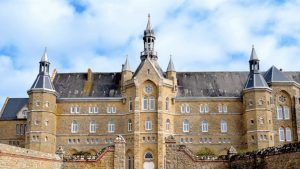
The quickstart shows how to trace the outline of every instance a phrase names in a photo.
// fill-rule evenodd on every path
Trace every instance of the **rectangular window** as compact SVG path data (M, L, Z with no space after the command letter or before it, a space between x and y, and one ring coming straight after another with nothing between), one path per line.
M209 108L208 105L205 105L204 109L205 107L205 113L208 113L209 112Z
M204 113L205 109L204 111L204 107L201 103L200 108L200 113Z
M152 97L150 97L150 110L155 110L155 99Z
M186 113L190 113L190 106L189 105L185 105L185 109Z
M98 113L98 107L89 107L89 113Z
M223 105L223 112L226 113L227 111L227 105Z
M129 99L129 111L131 112L133 109L133 104L131 96Z
M291 129L290 128L286 128L286 141L292 141L291 134Z
M115 130L115 124L113 123L109 123L108 126L108 131L109 133L113 133Z
M145 97L143 99L143 110L148 110L148 99L149 98Z
M132 123L130 121L128 124L128 130L129 132L132 131Z
M148 130L152 130L152 124L151 120L146 120L145 129Z
M71 114L72 113L76 113L76 114L80 113L80 107L78 106L72 106L70 109Z
M283 110L284 108L284 119L289 119L289 107L288 106L284 106Z
M16 135L20 135L20 125L18 124L16 124Z
M284 130L285 129L281 128L279 130L279 140L282 141L280 142L285 141L285 135Z
M219 113L222 113L223 109L222 110L222 105L219 105L218 108Z
M277 106L277 119L279 120L283 119L283 115L282 108L281 106Z

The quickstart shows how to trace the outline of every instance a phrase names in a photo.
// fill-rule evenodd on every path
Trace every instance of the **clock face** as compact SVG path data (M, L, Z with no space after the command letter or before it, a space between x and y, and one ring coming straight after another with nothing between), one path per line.
M144 93L151 94L153 90L152 86L149 85L145 86L144 90L146 92Z

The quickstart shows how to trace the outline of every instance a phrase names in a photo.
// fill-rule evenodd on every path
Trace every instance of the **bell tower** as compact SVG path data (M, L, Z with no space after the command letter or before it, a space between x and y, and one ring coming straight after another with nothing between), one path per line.
M146 28L144 32L143 40L144 42L144 50L145 51L141 52L141 59L142 61L149 57L150 59L157 60L157 54L154 50L154 45L156 37L155 38L154 31L151 26L150 18L150 14L148 14L148 20Z
M26 134L25 145L26 148L44 152L51 153L55 153L56 147L56 100L57 94L51 81L49 74L49 68L50 64L46 48L45 51L41 59L39 69L39 73L31 88L28 90L29 100L29 110L27 122L27 126L28 126Z

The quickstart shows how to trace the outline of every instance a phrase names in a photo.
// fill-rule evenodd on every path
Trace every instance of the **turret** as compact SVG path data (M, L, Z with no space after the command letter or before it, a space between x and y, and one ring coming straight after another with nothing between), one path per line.
M122 66L121 79L121 87L123 91L124 88L123 87L126 81L130 80L132 79L132 75L133 75L131 70L130 67L128 59L128 57L127 55L125 62Z
M41 59L39 69L39 73L31 88L28 90L29 100L29 112L28 116L27 123L28 128L27 129L25 142L25 147L31 149L44 152L54 153L56 149L56 98L57 94L52 83L51 79L49 75L49 69L50 63L48 60L47 50L46 49Z
M271 146L274 146L274 139L273 126L272 113L270 104L271 90L267 84L265 80L259 71L259 60L256 54L254 47L252 47L252 51L250 57L249 64L250 70L247 81L244 88L243 93L243 98L244 106L245 110L243 115L245 128L246 128L246 133L245 138L247 145L248 150L254 150L264 148Z
M177 82L176 71L172 60L172 56L170 56L169 64L168 65L167 70L166 74L167 72L167 78L173 81L173 91L175 91L177 87Z

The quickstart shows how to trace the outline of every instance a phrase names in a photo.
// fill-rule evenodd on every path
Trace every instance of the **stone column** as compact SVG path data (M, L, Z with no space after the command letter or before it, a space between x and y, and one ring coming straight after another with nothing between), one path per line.
M166 154L165 163L166 163L165 165L165 169L175 169L179 168L177 166L177 149L176 142L175 138L171 135L170 136L169 135L165 141L166 145Z
M126 143L124 138L121 135L117 136L117 137L114 142L115 144L114 161L114 169L125 169L125 143Z

